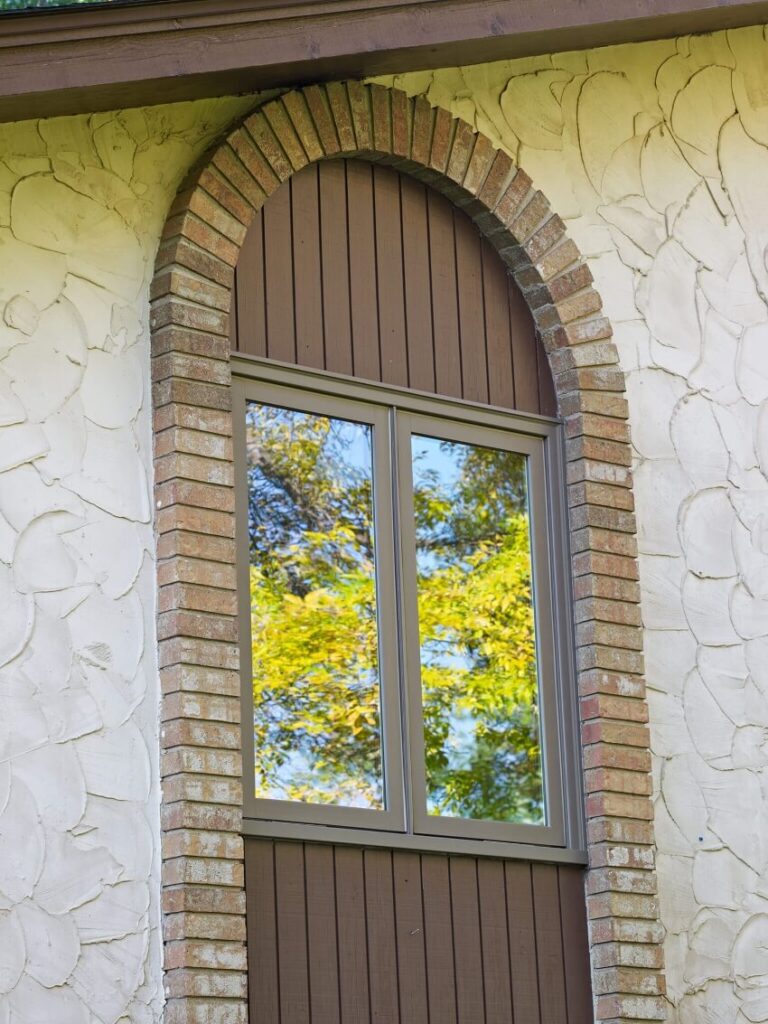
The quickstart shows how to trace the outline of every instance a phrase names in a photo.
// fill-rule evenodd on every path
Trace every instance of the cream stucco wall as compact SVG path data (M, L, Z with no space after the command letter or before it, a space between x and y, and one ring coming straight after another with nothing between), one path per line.
M404 76L395 83L470 120L513 154L559 211L593 268L627 373L633 435L656 787L660 888L672 1017L676 1024L755 1024L768 1018L768 534L768 46L761 28L720 35ZM180 178L210 138L254 101L242 98L0 127L0 1023L157 1022L162 1001L158 935L158 739L150 489L148 284L163 217Z
M159 907L158 685L154 615L148 295L154 257L167 208L184 173L210 139L254 100L213 101L0 127L0 1024L148 1024L161 1018Z
M768 43L762 27L727 33L385 79L465 118L509 151L559 212L592 268L627 376L635 466L643 613L655 773L659 887L672 1021L678 1024L742 1024L768 1021L768 424Z

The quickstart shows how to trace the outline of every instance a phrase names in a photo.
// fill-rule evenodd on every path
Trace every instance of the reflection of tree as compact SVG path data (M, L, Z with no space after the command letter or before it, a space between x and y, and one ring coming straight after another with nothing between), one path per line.
M336 420L252 404L247 421L253 665L258 788L268 795L289 799L379 807L382 801L377 645L372 532L372 493L369 456L365 469L350 450L356 441L368 450L366 429Z
M540 822L542 812L536 675L524 461L518 454L456 444L418 441L415 465L419 610L427 783L431 813L496 820ZM454 485L447 490L434 464L447 459L459 475Z
M250 481L251 577L257 787L266 795L316 802L376 807L382 799L376 620L373 572L371 479L350 431L365 431L336 420L253 405L248 412L248 444ZM419 568L419 601L428 786L434 813L503 820L540 821L541 787L524 466L521 456L441 442L437 461L450 459L453 467L449 489L432 463L423 467L417 458L415 498Z

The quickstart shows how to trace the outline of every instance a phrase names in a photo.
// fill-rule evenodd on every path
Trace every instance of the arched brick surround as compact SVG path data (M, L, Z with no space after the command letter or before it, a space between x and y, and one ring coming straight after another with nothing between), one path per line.
M560 219L523 170L466 123L400 91L350 81L292 91L262 106L213 150L182 186L165 225L152 291L152 349L159 590L158 632L163 699L163 899L168 1023L234 1024L247 1021L245 923L241 827L241 779L228 313L235 264L251 217L283 180L310 162L341 155L386 161L428 183L465 210L499 251L530 304L551 364L561 413L565 421L579 691L590 866L587 884L597 1022L611 1023L664 1019L661 930L656 899L647 704L645 700L628 423L622 370L591 274Z

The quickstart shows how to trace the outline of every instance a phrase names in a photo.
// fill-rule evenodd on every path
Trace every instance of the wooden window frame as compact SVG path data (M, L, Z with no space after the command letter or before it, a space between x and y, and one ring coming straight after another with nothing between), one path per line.
M245 468L245 402L254 400L314 413L351 419L374 426L374 458L377 584L380 635L384 773L387 798L385 811L345 808L255 798L250 785L244 785L244 830L247 834L398 847L581 862L586 861L578 747L568 570L569 558L564 495L565 485L561 422L548 417L521 413L306 369L251 356L232 357L237 555L241 665L244 781L254 765L250 605L248 576L247 483ZM526 455L528 466L537 650L547 824L533 825L431 816L426 813L415 560L415 535L411 513L412 491L410 463L396 455L409 449L411 432L425 432L445 439L496 447Z

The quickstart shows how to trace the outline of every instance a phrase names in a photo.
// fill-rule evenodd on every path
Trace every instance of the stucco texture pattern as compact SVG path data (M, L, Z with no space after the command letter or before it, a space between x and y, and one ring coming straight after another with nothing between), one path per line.
M659 896L663 921L670 1020L680 1024L754 1024L768 1020L768 441L768 44L763 27L720 34L383 79L466 118L510 153L546 194L591 265L626 373L634 454L643 614L654 767Z
M161 1019L162 998L159 911L159 747L151 484L148 289L164 217L181 178L210 140L254 101L240 98L0 126L0 1024L140 1024Z

